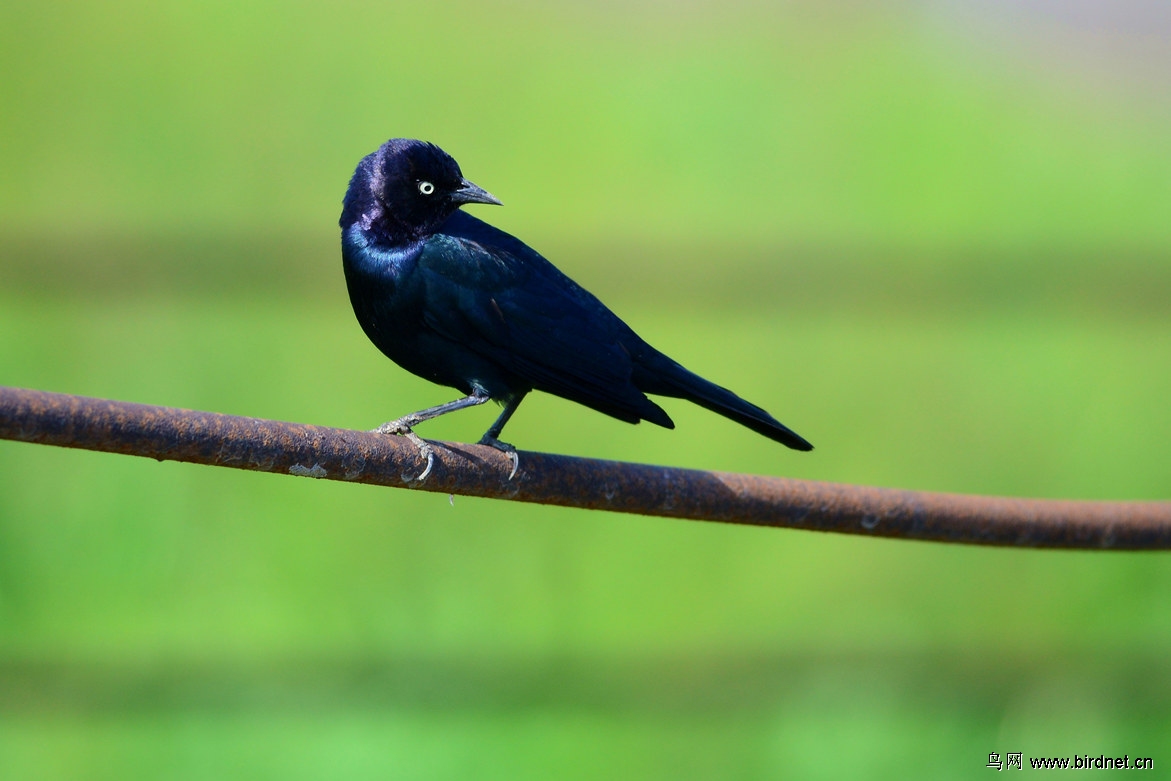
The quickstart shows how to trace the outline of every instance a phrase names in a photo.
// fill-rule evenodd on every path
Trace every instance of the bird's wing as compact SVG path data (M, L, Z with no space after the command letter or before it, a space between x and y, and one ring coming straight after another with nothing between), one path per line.
M535 388L567 398L631 423L643 419L671 427L668 416L632 383L633 362L629 350L643 344L623 322L595 298L518 240L477 221L468 229L437 234L427 241L415 270L425 288L424 323L436 333L487 358Z

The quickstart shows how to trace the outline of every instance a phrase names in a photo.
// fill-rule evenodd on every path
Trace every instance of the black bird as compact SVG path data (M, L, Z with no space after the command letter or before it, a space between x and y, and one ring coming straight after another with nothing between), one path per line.
M416 375L459 390L466 397L387 422L376 431L408 436L428 462L419 480L425 479L433 463L432 448L411 430L417 424L454 410L496 400L504 411L479 441L508 453L517 472L516 450L497 438L527 393L534 389L552 393L632 424L642 420L673 429L672 419L645 394L685 398L791 448L808 452L813 446L758 407L691 372L649 345L602 303L521 241L459 210L466 203L501 204L497 198L465 179L454 159L432 143L393 138L359 162L346 193L340 221L344 271L354 312L366 335L391 360Z

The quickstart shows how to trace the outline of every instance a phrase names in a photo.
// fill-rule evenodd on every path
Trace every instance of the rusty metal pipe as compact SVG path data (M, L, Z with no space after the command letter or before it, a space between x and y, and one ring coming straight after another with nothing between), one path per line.
M1150 550L1171 548L1171 502L1109 502L1019 499L907 491L596 460L521 451L519 473L510 481L511 462L503 453L486 446L438 442L432 474L421 484L412 479L424 468L414 446L400 437L12 388L0 387L0 438L153 458L455 494L667 517L942 542L1008 546L1126 550Z

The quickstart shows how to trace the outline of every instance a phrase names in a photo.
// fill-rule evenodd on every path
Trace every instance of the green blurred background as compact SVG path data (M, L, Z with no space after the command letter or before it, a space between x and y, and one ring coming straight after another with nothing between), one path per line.
M368 343L353 319L342 282L336 219L355 162L391 135L435 140L507 206L473 211L530 242L670 355L764 406L819 447L797 455L698 408L667 402L677 430L629 426L550 397L531 397L508 428L522 449L915 489L1070 498L1167 499L1171 488L1171 12L1157 2L654 2L602 3L4 3L0 21L0 384L360 429L454 396L394 367ZM1171 763L1171 562L1162 555L987 550L684 523L301 480L0 442L0 765L10 779L957 778L985 775L989 752L1153 756L1157 769ZM426 437L475 440L496 413L484 408L427 424Z

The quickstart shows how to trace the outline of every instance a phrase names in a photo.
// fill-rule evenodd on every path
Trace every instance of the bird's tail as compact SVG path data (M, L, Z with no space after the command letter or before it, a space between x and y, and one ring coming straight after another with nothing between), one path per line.
M685 399L728 418L766 437L799 451L809 451L814 448L810 443L774 418L763 409L744 400L732 392L693 373L667 357L660 354L653 367L640 366L635 369L634 382L645 393Z

